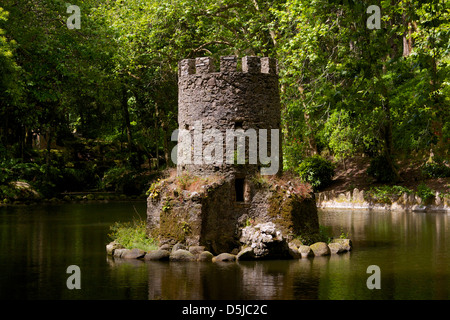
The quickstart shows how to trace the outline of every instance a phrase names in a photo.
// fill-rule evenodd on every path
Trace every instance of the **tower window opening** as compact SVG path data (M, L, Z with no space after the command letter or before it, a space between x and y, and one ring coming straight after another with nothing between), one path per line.
M244 202L245 198L244 197L244 191L245 179L243 178L237 178L236 177L235 182L236 201L237 202Z

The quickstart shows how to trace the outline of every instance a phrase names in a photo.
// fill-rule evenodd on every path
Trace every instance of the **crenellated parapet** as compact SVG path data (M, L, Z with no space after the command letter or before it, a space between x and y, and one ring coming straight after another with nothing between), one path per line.
M244 74L277 74L277 64L276 59L267 57L246 56L241 59L241 71L238 70L238 60L236 56L222 56L220 59L220 73L231 73L241 72ZM213 58L209 57L200 57L193 59L185 59L180 61L179 66L179 76L182 77L190 75L214 73L216 72Z

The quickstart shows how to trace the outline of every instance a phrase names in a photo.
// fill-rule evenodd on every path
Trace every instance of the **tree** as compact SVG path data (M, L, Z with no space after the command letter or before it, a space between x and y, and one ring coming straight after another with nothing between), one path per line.
M9 40L5 35L5 30L1 28L1 24L0 25L0 118L2 119L0 127L0 141L2 145L8 144L13 138L15 132L11 132L10 128L14 127L15 121L13 114L15 109L19 106L21 93L21 88L19 84L19 68L14 58L13 54L16 43L14 40ZM0 6L0 23L5 23L7 21L9 13Z
M429 111L437 107L436 103L422 97L445 90L445 78L448 74L448 68L443 59L448 50L448 13L442 1L429 1L425 3L417 1L381 1L382 28L371 30L366 27L366 4L358 1L337 2L333 1L288 1L284 10L275 11L280 26L279 55L282 65L282 85L285 104L285 130L292 133L286 137L300 135L313 154L326 147L336 155L348 156L354 152L368 151L383 158L385 168L392 172L393 181L399 179L393 157L401 150L422 149L431 143L426 132L431 115ZM422 37L430 32L436 36L438 48L430 49L430 37ZM419 23L424 19L439 24L440 35L425 23ZM419 41L411 41L416 36L427 45L419 45ZM414 122L414 133L406 124ZM409 129L409 139L401 139ZM435 86L422 86L426 80ZM414 115L419 115L420 121L414 120ZM423 139L418 145L413 142ZM423 56L419 61L416 56Z

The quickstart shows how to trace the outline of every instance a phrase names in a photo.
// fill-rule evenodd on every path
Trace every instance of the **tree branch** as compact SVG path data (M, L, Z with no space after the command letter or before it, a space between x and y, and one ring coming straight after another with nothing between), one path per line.
M233 45L229 42L225 41L211 41L206 43L205 43L200 46L192 51L189 55L189 57L193 56L195 53L200 51L205 50L210 51L204 48L206 47L206 46L214 44L222 44L230 46L232 46Z

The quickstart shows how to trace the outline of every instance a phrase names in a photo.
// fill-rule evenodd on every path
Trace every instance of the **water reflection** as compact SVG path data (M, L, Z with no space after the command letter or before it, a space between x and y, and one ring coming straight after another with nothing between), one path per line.
M127 275L118 282L134 287L136 282L147 283L148 299L261 299L266 300L289 299L449 299L450 272L448 248L450 244L448 219L449 215L440 213L362 212L343 211L341 212L321 212L322 224L329 226L333 234L339 234L342 230L349 233L354 243L354 251L345 254L296 260L225 263L204 263L142 262L119 260L109 262L116 276ZM382 290L369 290L366 285L368 266L374 264L380 266L382 273ZM127 265L140 270L133 272L135 278L130 277L129 272L120 270Z
M319 218L322 225L327 226L332 234L337 235L348 232L354 244L354 250L346 254L287 261L270 261L227 263L189 263L157 262L134 260L115 260L106 256L105 245L108 241L109 226L116 221L131 221L136 211L145 213L145 203L138 207L133 204L117 204L65 205L0 208L0 298L17 299L254 299L450 299L450 214L439 212L434 213L334 210L321 210ZM65 284L67 278L66 267L73 264L78 265L81 269L82 290L68 290ZM375 264L381 268L381 290L370 290L366 288L367 266Z
M212 299L216 300L225 299L261 299L265 300L288 299L317 299L320 275L320 268L327 265L327 261L331 258L325 258L282 261L249 261L234 263L161 262L128 260L108 258L108 262L113 276L121 286L136 287L137 283L146 283L148 287L148 299L153 300L165 299L170 300L190 299L194 300L205 299Z

